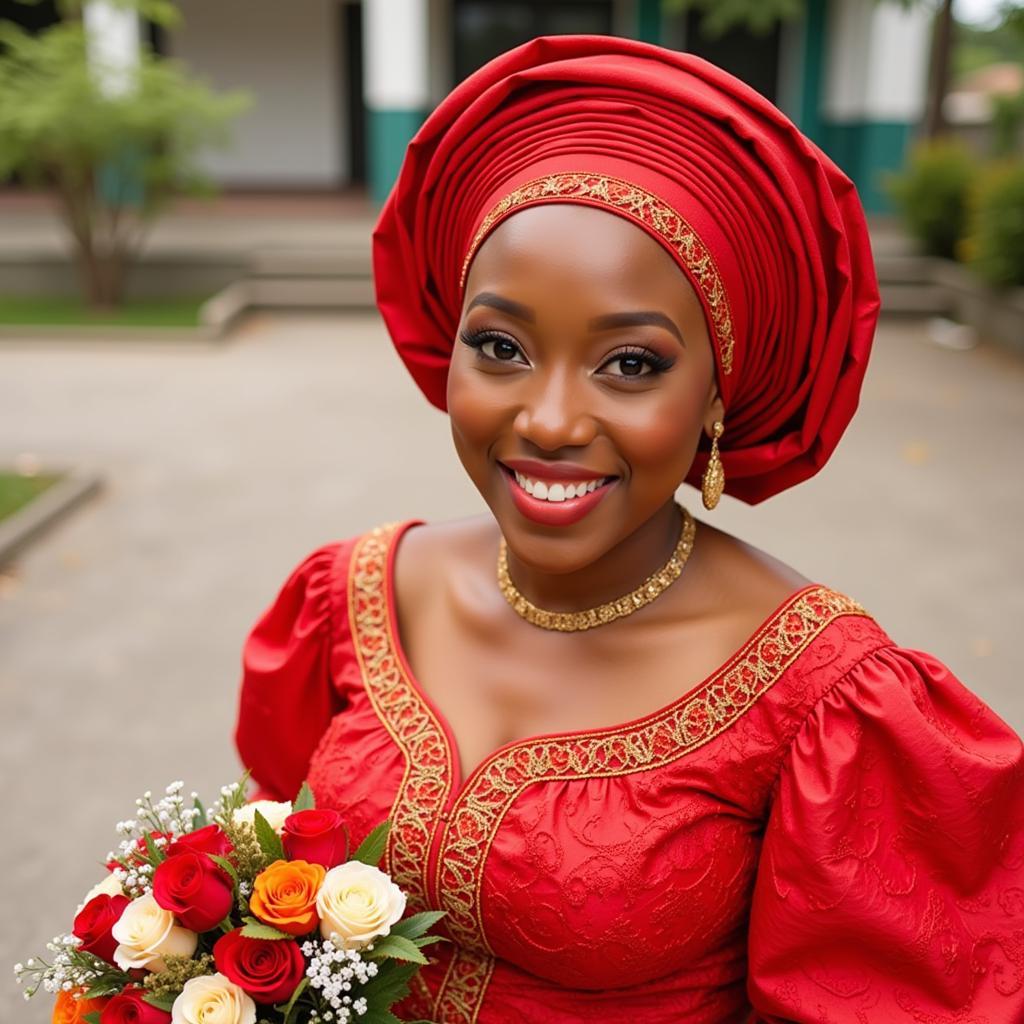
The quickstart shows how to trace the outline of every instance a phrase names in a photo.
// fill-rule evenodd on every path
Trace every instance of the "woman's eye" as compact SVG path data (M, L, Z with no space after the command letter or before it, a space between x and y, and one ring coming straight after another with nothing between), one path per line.
M501 361L516 361L518 356L522 355L519 346L510 340L501 337L485 340L480 344L479 350L489 357ZM518 361L526 361L521 359Z
M646 348L633 351L619 352L607 360L600 368L600 372L613 377L632 379L651 377L670 369L675 361Z
M648 375L653 372L651 366L643 357L635 355L624 355L609 361L604 367L619 367L614 372L619 376L634 377Z
M465 344L476 350L486 359L497 362L512 363L520 365L529 365L528 361L519 344L510 337L494 332L485 331L476 333L461 332L460 337Z

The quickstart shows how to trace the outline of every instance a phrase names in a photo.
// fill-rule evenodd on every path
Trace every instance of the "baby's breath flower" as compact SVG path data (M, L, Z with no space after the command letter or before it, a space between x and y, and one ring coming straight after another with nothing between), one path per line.
M322 1024L348 1024L356 1016L363 1016L367 1011L367 1004L364 996L351 994L357 986L365 985L377 972L378 965L370 961L364 961L359 951L341 949L331 939L321 942L306 941L302 946L302 952L310 961L306 972L311 988L315 989L330 1008L319 1016L315 1010L310 1018L310 1024L318 1020Z

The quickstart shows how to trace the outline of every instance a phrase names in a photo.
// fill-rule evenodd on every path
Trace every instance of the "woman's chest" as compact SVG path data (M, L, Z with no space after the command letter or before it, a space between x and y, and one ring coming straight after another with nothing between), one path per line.
M681 760L677 722L630 732L596 733L513 744L493 754L469 780L459 780L442 725L422 702L407 703L397 693L355 702L335 719L312 758L309 775L318 803L343 812L356 842L385 816L392 819L392 830L385 867L409 895L413 907L446 910L448 932L460 948L500 957L534 974L572 987L605 988L662 976L740 942L759 848L764 800L770 774L766 757L759 777L755 758L747 762L742 780L727 764L737 760L724 746Z
M684 631L617 623L598 636L597 631L571 635L547 632L525 625L526 634L512 630L506 635L446 611L423 616L403 626L401 647L417 686L437 709L458 751L460 774L465 779L497 749L526 737L548 737L609 728L609 723L632 723L678 700L690 683L703 677L726 658L733 648L704 639L690 644Z

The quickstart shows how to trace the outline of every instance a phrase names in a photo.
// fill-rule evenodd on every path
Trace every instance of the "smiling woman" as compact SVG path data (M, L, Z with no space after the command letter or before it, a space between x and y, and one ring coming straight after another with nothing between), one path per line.
M442 908L447 937L401 1011L447 1024L564 1023L595 1019L696 1023L1024 1020L1024 761L1019 737L932 656L898 648L861 606L692 516L675 498L683 481L696 485L709 509L723 490L753 504L810 477L829 457L855 410L879 304L862 210L850 182L768 102L713 66L689 56L606 36L538 39L481 68L439 106L415 138L373 237L378 303L399 352L430 402L448 411L456 451L491 514L455 523L406 522L319 547L298 566L247 639L236 744L266 798L283 799L307 776L320 805L343 812L357 842L382 817L393 820L385 866L416 909Z

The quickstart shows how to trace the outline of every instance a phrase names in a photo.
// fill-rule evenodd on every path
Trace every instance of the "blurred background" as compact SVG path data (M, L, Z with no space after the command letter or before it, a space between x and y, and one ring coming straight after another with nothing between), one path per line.
M1024 585L1024 8L994 0L295 0L0 1L0 776L8 830L0 857L0 891L9 913L0 932L0 962L24 961L69 925L136 797L179 778L208 797L241 773L232 742L243 640L295 564L316 546L394 519L459 517L483 510L453 454L445 417L428 407L399 364L373 306L369 235L408 141L428 111L463 77L501 51L539 34L579 32L625 35L696 53L737 74L777 104L853 178L869 216L884 307L859 413L833 459L815 479L754 509L727 499L707 518L863 602L899 644L934 651L1011 725L1024 731ZM46 994L24 1007L11 972L0 990L0 1018L49 1019Z

